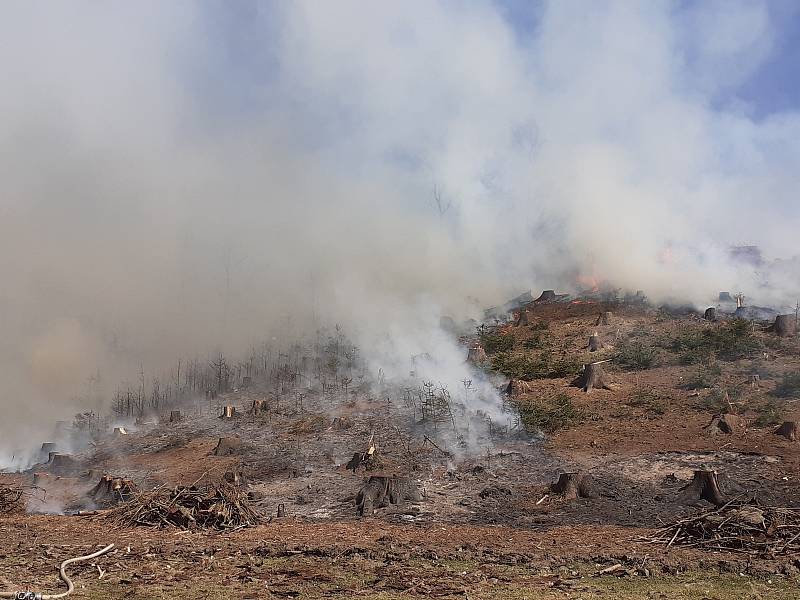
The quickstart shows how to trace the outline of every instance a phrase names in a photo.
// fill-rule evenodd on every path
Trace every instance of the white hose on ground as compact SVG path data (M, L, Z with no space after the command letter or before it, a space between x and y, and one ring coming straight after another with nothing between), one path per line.
M64 561L60 567L59 574L61 578L68 587L67 591L57 594L35 594L31 592L20 592L0 591L0 598L6 599L41 600L53 600L69 596L74 590L74 584L66 573L66 567L71 564L88 560L104 555L113 549L115 545L111 544L96 552L89 555L72 558Z

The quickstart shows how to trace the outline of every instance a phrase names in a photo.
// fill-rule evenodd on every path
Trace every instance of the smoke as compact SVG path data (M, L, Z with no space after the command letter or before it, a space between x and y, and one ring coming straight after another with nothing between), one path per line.
M298 334L335 321L354 329L372 364L401 373L412 354L436 355L444 382L464 379L463 351L438 331L439 315L475 316L475 297L488 306L526 288L574 288L579 277L598 278L629 289L644 289L651 298L705 302L720 290L761 290L771 303L787 302L798 293L797 263L783 262L776 282L729 261L726 248L733 243L759 244L767 257L792 257L799 210L791 194L797 189L800 117L795 110L760 114L737 93L779 49L778 24L793 8L761 2L683 4L554 2L534 5L524 19L502 3L295 3L4 3L0 23L0 70L6 83L0 99L0 294L0 402L5 414L0 446L11 450L50 429L51 421L107 400L117 382L163 369L178 357L244 349L277 331Z

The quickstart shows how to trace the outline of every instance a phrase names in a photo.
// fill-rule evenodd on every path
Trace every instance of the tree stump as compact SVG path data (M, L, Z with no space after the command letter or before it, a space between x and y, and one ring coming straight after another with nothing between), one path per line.
M710 307L705 310L704 315L704 319L712 322L716 321L716 308L714 307Z
M346 465L346 469L351 470L355 473L358 468L361 464L363 459L362 453L356 452L351 459Z
M791 441L796 441L797 437L797 423L794 421L784 421L774 432L775 434L780 435Z
M596 325L608 325L612 324L613 318L613 313L609 311L605 311L600 313L596 322Z
M408 477L386 476L371 476L358 493L355 500L357 511L360 516L371 516L375 510L393 504L399 504L407 500L417 502L421 500L421 496L415 484Z
M589 337L588 344L588 350L591 352L595 352L601 350L604 346L603 342L600 340L599 335L595 332Z
M588 473L580 472L566 472L560 474L558 480L550 486L551 492L561 495L565 500L573 500L579 497L584 498L596 498L598 495L592 477Z
M718 301L722 303L734 303L735 301L730 292L724 291L723 292L719 292Z
M721 433L726 434L734 434L742 427L742 421L740 417L731 413L715 414L711 421L706 427L711 435L716 435Z
M244 376L242 379L242 388L249 388L252 384L252 377L250 376Z
M257 416L268 412L268 405L266 399L255 399L250 410L250 413Z
M48 466L49 470L53 472L64 473L75 470L78 466L78 463L73 456L56 452L49 452Z
M531 324L533 320L533 317L529 309L520 309L519 317L516 323L517 327L527 326Z
M113 430L113 435L118 437L128 435L126 428L122 427L115 427Z
M106 504L124 501L131 497L136 491L136 487L131 480L123 478L110 476L106 474L102 476L97 484L86 494L96 502Z
M715 471L711 470L695 470L693 480L682 488L679 498L679 502L683 504L696 504L700 499L705 500L717 506L722 506L725 502L724 497L718 486L717 475Z
M469 348L468 352L467 361L472 364L481 364L487 362L487 356L485 350L481 346L477 346L472 348Z
M232 419L236 417L236 407L229 405L224 407L223 406L223 411L219 418L222 419Z
M181 411L177 410L172 410L171 412L170 410L169 421L170 423L174 423L179 422L182 420L182 416Z
M281 518L285 517L285 505L282 503L280 503L277 508L277 518Z
M777 315L773 327L773 331L780 337L789 337L795 335L797 331L796 315L789 314L784 315Z
M223 437L219 438L217 446L213 449L213 456L230 456L240 454L243 448L242 440L238 437Z
M45 487L53 478L51 474L43 472L33 472L33 486Z
M610 383L602 367L602 362L591 363L585 364L583 372L573 383L576 387L582 388L586 393L591 392L592 388L611 389Z
M534 302L551 302L556 300L557 298L554 290L544 290L541 294Z
M55 443L50 442L46 442L42 444L40 451L40 460L44 460L49 457L50 453L56 451L57 447Z
M223 476L223 480L228 483L234 486L239 487L244 487L247 483L246 479L244 475L239 469L231 471L226 471Z

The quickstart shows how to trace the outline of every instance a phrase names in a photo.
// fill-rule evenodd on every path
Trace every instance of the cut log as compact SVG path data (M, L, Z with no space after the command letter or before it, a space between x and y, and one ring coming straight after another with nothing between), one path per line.
M266 399L255 399L250 410L250 414L254 415L258 415L263 414L268 412L268 405Z
M560 474L558 480L550 486L551 492L561 495L565 500L572 500L579 497L584 498L596 498L598 495L594 482L590 474L583 472L566 472Z
M556 301L557 297L554 290L544 290L541 294L534 302L551 302Z
M742 428L742 421L740 417L731 413L715 414L711 421L706 427L711 435L724 434L734 434Z
M782 436L791 441L796 441L797 437L797 425L796 421L785 421L773 432L776 434Z
M710 307L705 310L704 315L704 319L712 322L716 321L716 308L714 307Z
M355 500L357 511L360 516L371 516L375 510L393 504L399 504L405 501L420 502L421 496L416 485L410 478L393 476L371 476L358 493Z
M609 311L605 311L600 313L597 320L595 324L598 325L608 325L612 324L613 318L613 313Z
M589 338L588 343L588 350L591 352L595 352L601 350L604 346L603 342L600 339L598 333L594 332Z
M236 407L229 405L224 407L223 406L223 411L219 418L224 419L234 419L236 416Z
M784 315L777 315L774 324L772 328L774 333L775 333L780 337L789 337L795 335L797 332L797 324L795 315L789 314Z
M230 456L240 454L243 449L242 439L238 437L221 437L213 451L213 456Z
M607 389L611 389L611 386L601 365L603 361L599 362L584 364L584 369L582 373L572 384L581 388L588 393L594 388Z
M468 352L467 361L472 364L481 364L487 362L487 356L485 350L481 346L477 346L472 348L469 348Z
M695 470L693 480L682 488L678 499L681 504L695 504L701 500L705 500L717 506L721 506L725 503L725 499L719 488L716 471L711 470Z
M176 423L181 421L182 420L182 416L181 411L177 410L172 410L174 411L170 411L169 420L170 423Z

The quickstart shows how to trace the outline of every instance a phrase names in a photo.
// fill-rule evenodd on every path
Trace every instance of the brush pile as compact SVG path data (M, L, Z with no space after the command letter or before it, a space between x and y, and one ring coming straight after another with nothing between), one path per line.
M14 510L18 507L23 494L22 489L13 487L4 487L0 486L0 514L12 512Z
M800 509L793 508L761 507L751 504L730 502L719 508L710 509L680 520L656 531L655 536L641 540L671 546L691 547L709 550L728 551L767 558L782 555L800 555Z
M181 529L213 529L229 531L256 525L259 520L254 511L248 506L245 494L236 487L224 483L217 485L179 487L172 489L161 487L147 493L136 496L130 501L104 514L102 518L112 521L116 525L123 527L136 526L159 527L173 527Z

